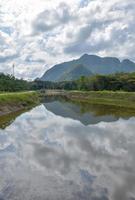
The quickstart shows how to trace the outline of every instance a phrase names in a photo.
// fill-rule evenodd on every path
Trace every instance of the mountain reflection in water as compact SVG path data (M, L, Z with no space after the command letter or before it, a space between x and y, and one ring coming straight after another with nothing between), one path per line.
M14 122L5 128L5 130L0 129L0 200L7 200L64 200L131 200L135 199L135 136L134 132L135 128L135 117L130 118L126 115L126 120L119 117L118 111L109 111L104 111L105 115L99 112L98 108L95 109L92 105L86 108L86 114L84 106L58 99L48 100L42 105L38 106L30 111L23 114L16 118Z
M126 110L125 108L121 108L114 106L104 105L96 104L92 104L80 102L72 101L66 98L58 96L54 96L49 97L46 97L44 101L44 105L46 109L57 115L62 116L68 118L74 119L79 121L85 125L92 124L96 124L102 121L107 122L111 122L116 121L120 118L128 119L129 118L132 116L135 116L135 113L132 113L132 110Z

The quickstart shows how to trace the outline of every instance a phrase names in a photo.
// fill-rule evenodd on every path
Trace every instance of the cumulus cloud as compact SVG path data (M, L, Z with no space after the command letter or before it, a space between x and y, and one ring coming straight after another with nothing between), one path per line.
M50 31L56 28L65 24L67 25L67 23L71 20L73 20L72 15L70 13L70 8L67 4L63 3L61 3L57 8L49 10L45 10L36 17L36 18L33 22L33 28L34 33L37 33Z
M42 75L44 71L55 64L75 58L80 56L84 53L95 54L102 56L116 56L120 58L128 58L135 61L135 54L134 56L135 47L134 43L135 39L134 31L135 32L134 24L135 18L135 4L134 0L78 0L71 0L67 1L63 0L58 0L54 1L50 0L45 1L43 0L26 0L20 1L10 0L0 1L0 64L0 71L5 72L10 72L9 67L14 61L16 64L16 76L27 78L35 78Z
M83 51L89 52L93 52L106 55L115 55L115 51L117 48L117 57L119 51L119 57L123 56L121 57L127 56L133 59L128 52L130 46L134 40L133 22L135 17L133 13L133 7L135 11L135 6L133 1L128 2L122 5L122 1L116 1L105 4L104 0L103 2L98 5L97 3L100 1L94 1L91 3L89 3L89 5L81 10L82 17L85 16L85 20L83 20L87 22L84 29L82 26L77 32L75 32L73 41L70 41L68 45L64 48L64 52L67 53L73 54L83 53ZM123 45L127 47L125 49L127 53L123 52ZM91 16L91 12L95 14L93 16ZM88 10L90 14L88 16ZM104 6L103 8L103 4L104 2Z
M14 54L12 55L4 56L0 56L0 63L4 63L8 61L12 60L18 57L18 54Z

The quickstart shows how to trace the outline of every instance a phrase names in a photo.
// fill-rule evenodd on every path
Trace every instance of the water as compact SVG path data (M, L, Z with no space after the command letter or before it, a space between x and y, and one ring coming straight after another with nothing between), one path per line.
M60 98L56 99L47 99L44 103L29 111L24 113L12 120L0 129L0 200L128 200L135 200L135 118L124 112L118 112L118 108L113 108L109 107L74 103L76 102L70 102Z

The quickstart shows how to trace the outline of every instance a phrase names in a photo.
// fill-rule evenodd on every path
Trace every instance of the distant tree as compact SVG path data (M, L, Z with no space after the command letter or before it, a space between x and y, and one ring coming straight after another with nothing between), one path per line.
M7 91L12 92L17 91L30 90L32 86L32 83L21 79L17 79L11 75L6 75L2 73L0 75L0 91Z

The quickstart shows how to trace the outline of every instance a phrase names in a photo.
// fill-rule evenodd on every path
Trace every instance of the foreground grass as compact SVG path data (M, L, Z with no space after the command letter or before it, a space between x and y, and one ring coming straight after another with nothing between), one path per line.
M25 103L29 104L33 103L32 104L36 102L37 100L38 95L37 94L36 92L16 92L12 93L1 93L0 96L0 105L3 104L7 104L7 103L11 104L16 103Z
M16 92L14 93L1 93L0 96L0 116L6 114L29 108L37 104L38 102L39 104L39 97L37 92Z

